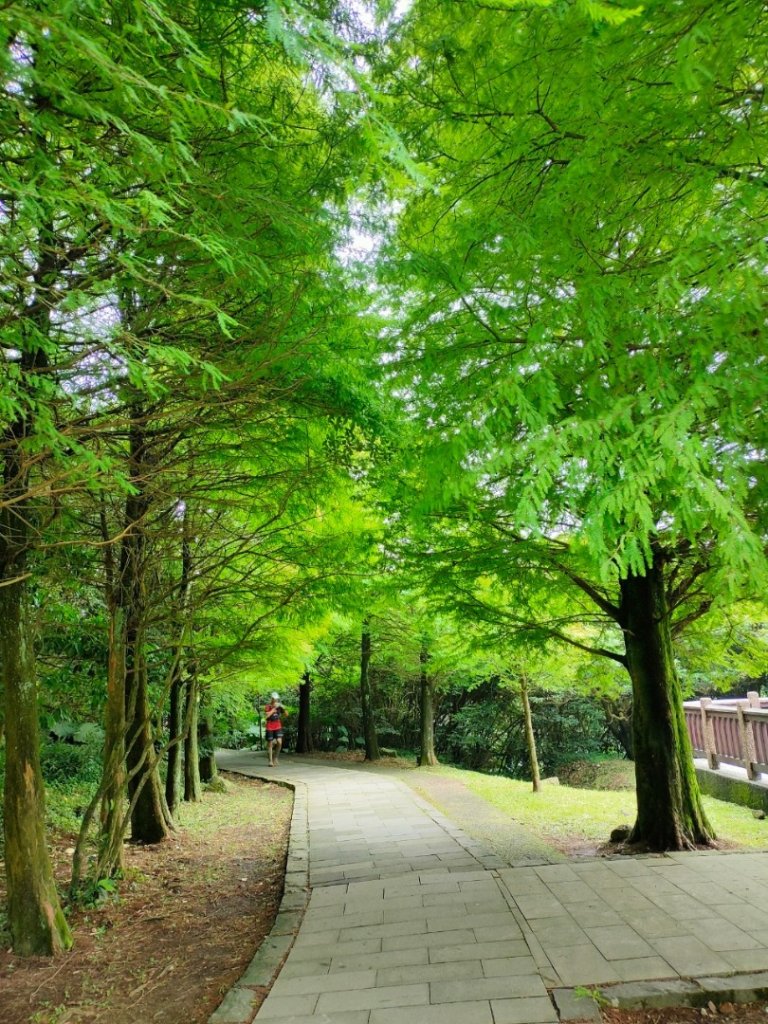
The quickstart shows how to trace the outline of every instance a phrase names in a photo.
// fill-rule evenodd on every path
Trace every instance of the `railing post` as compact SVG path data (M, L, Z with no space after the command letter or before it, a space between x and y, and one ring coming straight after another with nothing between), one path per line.
M760 709L761 707L760 698L758 692L754 691L748 691L747 697L750 707Z
M700 708L703 738L708 767L715 770L719 768L719 760L717 754L714 730L712 723L707 714L707 710L711 702L711 698L702 697L700 700Z
M753 781L756 777L754 765L756 758L754 739L750 722L745 719L745 710L749 709L751 703L747 700L739 700L736 705L737 718L739 731L741 752L748 779Z

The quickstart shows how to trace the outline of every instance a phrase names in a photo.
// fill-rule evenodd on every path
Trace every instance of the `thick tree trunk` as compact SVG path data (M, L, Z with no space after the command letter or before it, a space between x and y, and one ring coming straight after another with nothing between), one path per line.
M144 641L146 550L144 526L149 507L145 486L151 474L147 459L146 442L141 426L143 411L137 404L132 409L133 422L130 432L130 476L136 491L126 498L126 531L121 554L120 601L126 615L126 660L125 683L126 733L126 763L128 771L128 791L132 806L131 819L131 835L134 840L149 843L158 843L168 836L168 820L154 750L154 738L150 718L146 662Z
M202 788L200 776L198 739L199 717L199 698L196 668L192 663L187 683L187 704L185 712L185 718L187 729L184 747L184 800L188 802L198 802L202 800Z
M533 792L541 792L541 782L536 743L529 697L528 682L525 674L521 674L519 679L524 718L526 743L531 771Z
M296 750L297 754L311 753L313 749L311 730L311 678L308 670L303 676L299 688L299 708L297 729Z
M24 581L0 586L0 659L5 695L6 735L6 772L4 794L5 863L7 885L7 909L13 950L20 955L50 955L72 946L72 937L58 900L45 838L44 819L44 791L40 764L36 685L33 654L26 626ZM4 574L7 579L22 568L18 561L9 566L11 573ZM9 517L4 515L2 526L7 527Z
M435 752L434 729L434 684L427 671L427 666L429 659L429 654L426 643L422 642L419 655L420 667L420 751L419 766L433 766L439 763Z
M33 512L25 496L30 479L24 460L23 445L33 428L35 402L31 403L28 413L9 425L0 439L0 452L3 458L0 503L0 673L3 688L6 755L4 798L5 869L7 885L7 910L13 950L20 955L51 955L72 945L72 937L58 899L45 837L44 812L44 789L40 763L40 746L34 653L28 631L26 608L27 561ZM34 278L34 299L27 309L27 318L39 334L47 334L51 322L47 294L55 276L54 244L50 225L41 232L41 252ZM47 357L36 345L22 352L20 363L22 378L30 381L31 388L39 371L47 368Z
M158 843L168 836L167 819L154 750L154 740L149 713L146 666L144 655L142 630L135 634L129 629L127 648L126 671L126 696L127 710L126 757L129 778L128 790L133 809L131 813L131 835L133 840L148 843Z
M699 844L711 844L714 834L704 812L694 768L692 751L684 719L681 688L674 664L669 614L666 600L662 567L658 556L644 576L632 575L621 581L620 623L624 633L627 664L633 687L633 733L638 811L630 841L642 843L656 851L689 849Z
M365 759L369 761L378 760L380 756L378 741L375 725L369 674L369 668L371 653L371 645L370 624L369 620L365 619L362 626L361 641L360 680L361 708L363 732L365 746Z

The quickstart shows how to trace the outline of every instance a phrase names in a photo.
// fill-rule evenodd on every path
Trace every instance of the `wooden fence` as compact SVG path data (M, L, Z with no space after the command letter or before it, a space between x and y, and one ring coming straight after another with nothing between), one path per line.
M717 769L721 763L740 766L746 769L748 779L754 779L763 774L768 775L768 698L760 698L756 692L749 692L747 699L716 700L705 698L684 703L685 717L695 756L706 757L709 768Z

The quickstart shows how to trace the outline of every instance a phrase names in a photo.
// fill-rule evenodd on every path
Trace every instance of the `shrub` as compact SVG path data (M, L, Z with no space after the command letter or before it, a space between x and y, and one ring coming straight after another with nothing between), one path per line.
M46 784L62 784L76 781L89 782L98 782L101 776L102 766L102 744L100 739L93 739L86 743L76 744L56 740L45 742L41 749L41 761L43 776Z

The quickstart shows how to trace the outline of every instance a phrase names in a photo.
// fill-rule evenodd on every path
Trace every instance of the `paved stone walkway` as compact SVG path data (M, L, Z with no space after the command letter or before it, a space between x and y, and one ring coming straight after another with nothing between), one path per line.
M211 1019L213 1024L248 1021L247 1006L256 986L268 984L269 964L291 950L255 1020L282 1024L549 1024L573 1016L571 988L659 981L659 988L726 990L725 979L737 972L768 971L768 855L709 853L590 860L512 867L482 842L469 836L391 773L363 771L284 755L277 770L267 767L263 753L223 752L219 762L224 768L289 784L297 788L285 900L275 929L249 971Z

